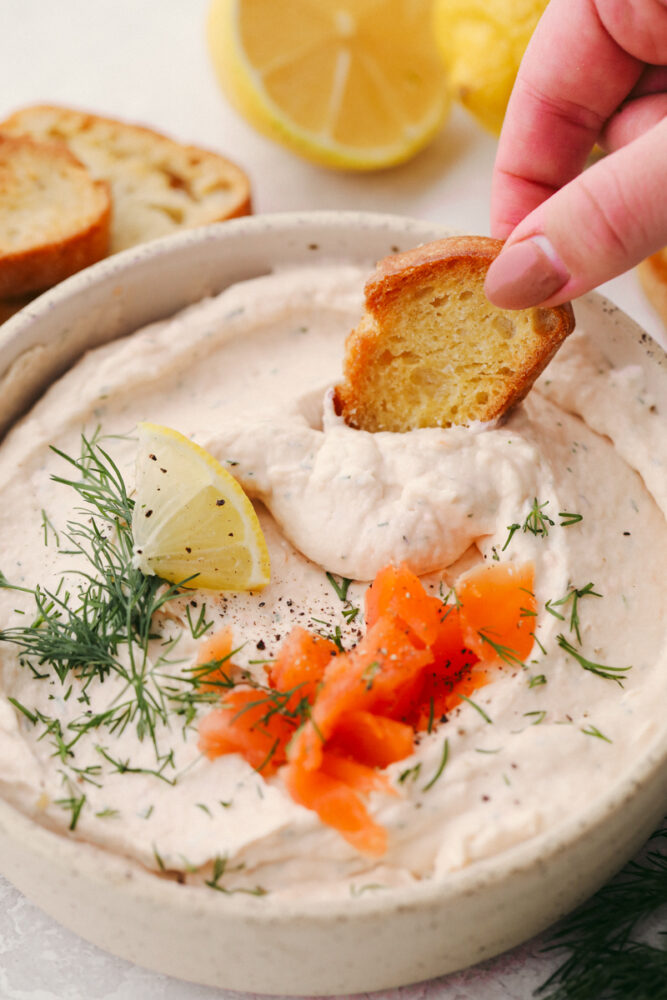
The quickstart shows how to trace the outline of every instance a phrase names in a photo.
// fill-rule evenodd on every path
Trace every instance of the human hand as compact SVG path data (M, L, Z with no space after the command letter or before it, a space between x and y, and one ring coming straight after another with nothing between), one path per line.
M492 188L492 234L508 241L487 274L486 291L490 301L506 309L559 304L615 277L667 243L667 0L552 0L537 27L520 68L500 137ZM597 142L609 155L584 170L588 156Z

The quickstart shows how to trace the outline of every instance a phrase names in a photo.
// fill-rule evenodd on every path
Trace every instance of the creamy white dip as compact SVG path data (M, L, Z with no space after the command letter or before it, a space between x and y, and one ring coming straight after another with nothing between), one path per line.
M493 855L550 828L586 807L626 770L657 734L667 689L664 569L667 559L665 450L659 420L639 369L614 370L592 347L583 328L574 333L523 405L500 427L371 434L349 429L332 412L329 390L340 376L344 338L361 314L364 272L346 265L279 272L243 283L170 319L88 354L47 393L0 447L0 569L12 586L57 588L61 575L77 568L77 556L59 554L56 540L80 503L72 490L51 480L70 471L49 445L78 456L81 432L100 431L131 490L136 446L134 427L142 419L167 424L194 438L229 467L256 502L271 554L272 582L261 594L193 593L175 601L151 650L157 660L166 640L173 640L171 674L193 665L199 647L184 619L187 605L214 625L231 624L239 651L234 660L258 676L293 624L331 632L339 625L346 646L361 636L362 615L349 623L324 570L352 578L348 601L360 607L366 583L385 562L407 560L434 592L476 561L534 562L538 607L536 642L526 670L499 664L496 680L420 740L414 756L389 768L399 795L373 795L369 809L389 833L389 850L379 862L362 856L286 794L280 775L266 780L235 754L207 761L197 751L196 719L187 728L176 714L156 732L156 747L130 724L120 734L94 728L60 756L55 726L70 739L69 725L86 711L103 712L122 692L115 677L89 687L90 706L81 702L81 686L71 674L63 684L44 667L21 665L15 645L0 642L0 792L10 803L63 835L84 839L184 881L206 882L226 864L220 887L326 897L436 878ZM0 588L1 627L24 625L35 604L27 593ZM556 643L559 632L589 661L629 669L622 686L589 670ZM546 535L508 528L524 523L536 498L553 522ZM572 602L544 609L591 582L599 596L583 595L578 603L581 645L570 625ZM433 784L447 739L449 762ZM581 514L581 520L563 527L561 512Z

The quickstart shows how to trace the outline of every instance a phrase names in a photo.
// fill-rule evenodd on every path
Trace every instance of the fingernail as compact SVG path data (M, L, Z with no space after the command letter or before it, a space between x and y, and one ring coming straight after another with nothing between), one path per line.
M485 292L490 301L501 308L516 309L539 305L557 292L569 279L570 275L545 236L538 235L512 245L503 250L490 266L485 281Z

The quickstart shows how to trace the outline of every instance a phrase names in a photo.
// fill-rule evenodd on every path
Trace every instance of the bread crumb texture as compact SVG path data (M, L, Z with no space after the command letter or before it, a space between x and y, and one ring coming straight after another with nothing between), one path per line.
M113 213L109 251L113 253L143 242L166 235L184 227L193 227L247 214L251 211L250 185L246 174L236 165L218 154L192 146L180 144L153 130L76 110L47 105L22 108L0 124L0 129L7 135L26 135L43 142L57 143L68 149L85 165L92 177L109 183L113 205ZM59 207L54 199L54 212Z
M501 309L491 304L484 293L484 279L489 266L500 250L503 242L484 237L468 236L440 240L382 260L365 287L365 313L346 341L344 380L335 390L335 406L349 425L365 430L402 432L423 427L460 425L497 420L525 395L575 324L570 303L553 308L533 308L519 311Z

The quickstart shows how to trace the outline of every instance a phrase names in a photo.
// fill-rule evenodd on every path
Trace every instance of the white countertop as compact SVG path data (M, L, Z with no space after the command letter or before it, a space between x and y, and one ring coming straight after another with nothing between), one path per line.
M207 55L204 25L209 0L7 0L0 0L0 118L30 103L61 103L152 126L182 140L217 150L238 162L252 179L255 212L321 209L348 209L390 212L435 221L470 233L488 233L490 180L496 142L461 111L456 109L436 141L411 163L369 176L330 172L302 161L253 132L227 105L217 86ZM232 1000L241 994L192 985L142 970L91 946L49 919L0 877L0 1000ZM540 939L474 969L427 984L375 995L380 1000L526 1000L555 966L554 958L539 954ZM605 284L601 290L666 347L667 335L658 317L646 301L633 272Z

